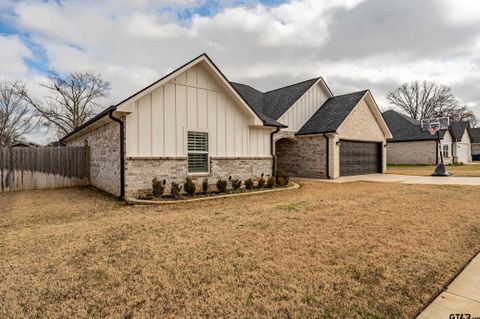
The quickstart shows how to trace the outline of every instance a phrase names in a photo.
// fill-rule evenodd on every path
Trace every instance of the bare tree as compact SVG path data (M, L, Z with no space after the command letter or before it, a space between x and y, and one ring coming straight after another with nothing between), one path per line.
M22 136L32 131L36 127L35 122L27 104L21 98L17 93L17 88L21 88L25 85L20 81L10 81L4 80L0 82L0 146L7 146L13 143L14 141L22 138Z
M469 122L472 128L478 126L478 121L476 116L474 112L466 106L454 105L455 106L438 111L434 111L431 115L432 118L439 117L448 117L450 120L450 122Z
M403 84L398 88L387 94L387 98L392 108L397 109L406 113L413 118L419 120L425 118L444 117L448 117L453 121L468 121L474 126L478 123L475 114L466 106L461 106L454 96L450 87L433 82L419 80L412 82Z
M53 127L59 135L63 135L67 134L87 121L95 114L98 100L107 96L110 89L110 83L102 79L100 75L92 72L74 72L63 75L52 70L48 73L48 82L41 84L50 94L44 97L44 102L40 101L32 97L24 88L18 91L23 100L33 107L40 118L42 124L48 128Z
M450 109L457 104L456 100L450 87L427 81L417 81L419 80L409 83L405 83L393 91L387 94L387 100L389 101L390 105L405 112L414 119L421 119L429 117L434 113L439 112L445 109Z

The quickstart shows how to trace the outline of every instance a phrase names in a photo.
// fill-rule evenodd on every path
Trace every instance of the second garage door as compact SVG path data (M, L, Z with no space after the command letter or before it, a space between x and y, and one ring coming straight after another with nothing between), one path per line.
M353 141L341 140L340 147L340 176L359 175L363 174L380 173L382 165L381 148L382 143L369 142Z

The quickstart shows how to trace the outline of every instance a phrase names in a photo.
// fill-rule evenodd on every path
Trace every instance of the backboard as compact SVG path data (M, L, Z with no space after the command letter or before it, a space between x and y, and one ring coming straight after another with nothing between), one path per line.
M442 130L447 130L449 127L449 118L447 117L439 117L441 118L437 118L423 119L421 121L421 130L425 132L429 132L434 135L437 131Z

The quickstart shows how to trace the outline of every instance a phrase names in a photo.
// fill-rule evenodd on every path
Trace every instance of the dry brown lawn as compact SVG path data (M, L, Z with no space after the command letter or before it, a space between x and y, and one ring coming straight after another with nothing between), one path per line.
M387 170L388 174L412 175L423 176L429 176L433 173L435 169L435 165L388 165ZM453 172L453 176L468 177L480 177L480 163L476 163L474 164L465 165L459 166L455 166L447 165L445 170Z
M299 190L161 207L125 206L108 196L89 188L20 192L0 195L0 318L104 318L234 317L319 318L412 318L480 248L480 187L424 186L364 182L341 184L303 182Z

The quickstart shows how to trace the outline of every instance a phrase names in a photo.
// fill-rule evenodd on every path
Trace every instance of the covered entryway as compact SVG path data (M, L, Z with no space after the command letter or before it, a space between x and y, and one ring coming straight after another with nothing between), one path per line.
M372 142L341 140L340 143L340 176L361 175L363 174L382 173L382 143Z

